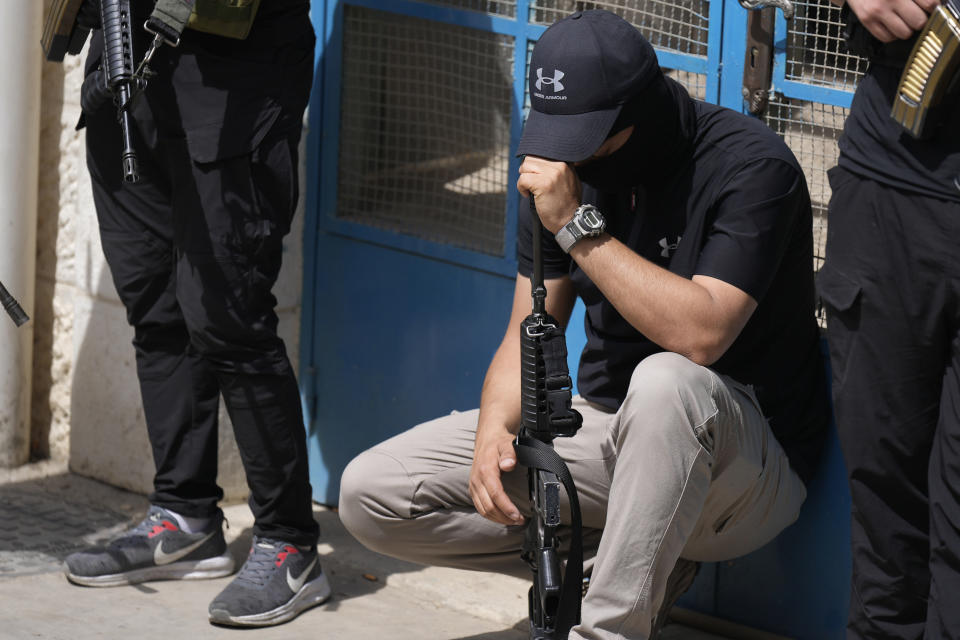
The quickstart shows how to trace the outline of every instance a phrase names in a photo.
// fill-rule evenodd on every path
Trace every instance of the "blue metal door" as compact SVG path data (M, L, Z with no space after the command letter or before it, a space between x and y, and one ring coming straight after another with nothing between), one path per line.
M360 451L431 417L477 406L484 372L503 333L516 270L514 250L517 200L514 183L519 161L513 156L528 104L524 86L531 47L547 26L576 9L607 8L636 25L656 48L662 66L697 98L744 111L744 68L748 59L747 11L734 0L428 0L314 0L313 12L319 38L316 91L310 108L301 356L301 381L308 424L314 494L319 503L336 504L342 468ZM838 447L833 439L800 521L769 546L744 559L705 568L683 606L797 638L841 638L846 605L849 503ZM816 269L821 261L829 190L825 172L836 162L836 141L861 68L840 44L839 10L827 0L794 2L795 16L788 23L779 12L774 23L772 72L763 119L787 141L805 169L815 207ZM583 343L581 306L567 329L572 371Z

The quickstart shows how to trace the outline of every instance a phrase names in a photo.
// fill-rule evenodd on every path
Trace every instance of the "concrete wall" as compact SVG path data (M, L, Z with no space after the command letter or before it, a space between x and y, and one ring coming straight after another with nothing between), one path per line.
M34 368L32 395L31 458L68 460L71 471L140 493L148 493L152 487L153 464L146 433L136 377L132 336L101 251L94 208L84 160L84 131L74 131L80 112L79 101L83 55L67 58L64 64L45 62L43 68L36 296L34 316ZM301 291L303 202L294 227L285 244L285 262L276 291L282 333L292 358L297 358ZM220 460L220 482L228 500L246 497L247 488L228 417L221 409ZM52 0L44 0L46 13Z

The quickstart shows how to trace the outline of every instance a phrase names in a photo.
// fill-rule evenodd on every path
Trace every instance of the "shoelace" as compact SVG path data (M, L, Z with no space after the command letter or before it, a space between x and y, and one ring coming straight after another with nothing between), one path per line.
M158 511L151 511L143 520L131 529L125 532L115 539L110 542L111 546L122 548L129 546L134 546L138 544L141 537L146 537L161 520L164 517L162 512Z
M235 583L245 583L258 588L262 588L276 569L275 560L278 547L274 542L266 539L258 539L253 543L251 553L235 579Z

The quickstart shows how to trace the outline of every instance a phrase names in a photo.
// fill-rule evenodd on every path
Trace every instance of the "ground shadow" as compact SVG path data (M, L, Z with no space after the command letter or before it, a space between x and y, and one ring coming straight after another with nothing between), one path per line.
M58 571L64 558L71 553L86 546L103 542L139 519L146 510L147 502L143 496L116 489L95 481L65 473L43 478L0 485L0 522L4 522L4 534L0 538L0 578Z

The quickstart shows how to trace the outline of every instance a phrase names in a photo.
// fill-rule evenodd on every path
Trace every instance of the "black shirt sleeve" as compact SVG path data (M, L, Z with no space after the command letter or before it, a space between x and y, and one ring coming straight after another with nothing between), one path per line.
M695 273L716 278L735 286L745 292L758 302L762 300L775 276L788 244L791 234L804 207L810 207L804 175L798 167L779 159L768 158L751 162L738 171L721 190Z
M518 211L517 234L517 249L518 273L523 276L530 277L533 270L532 221L533 213L530 208L528 198L524 197L520 200ZM569 255L563 252L550 232L544 229L541 235L541 253L544 270L544 279L554 279L569 275L571 263L571 259Z

